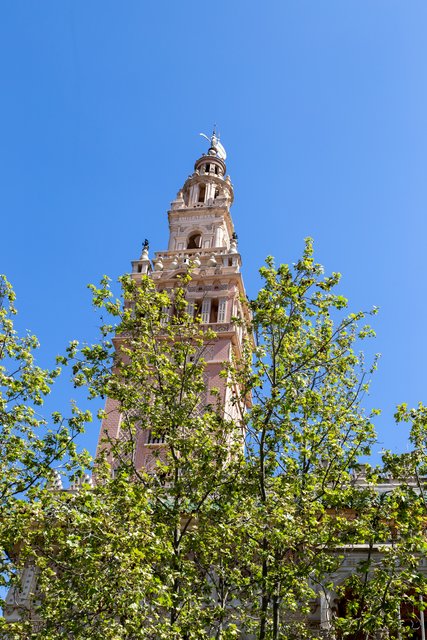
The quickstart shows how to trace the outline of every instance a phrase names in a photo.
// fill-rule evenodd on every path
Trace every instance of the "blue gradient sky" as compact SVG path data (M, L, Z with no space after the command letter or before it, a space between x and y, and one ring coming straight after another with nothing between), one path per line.
M94 340L97 322L86 286L105 273L116 279L139 254L142 240L147 236L154 251L167 248L167 208L206 146L198 134L217 122L228 153L228 168L235 187L234 219L244 261L247 290L253 296L258 285L257 269L269 253L284 262L295 262L302 250L304 236L314 236L317 258L327 269L343 272L341 290L354 310L378 305L382 309L374 324L379 338L369 349L384 354L367 403L384 409L378 424L382 444L395 450L406 450L406 430L393 426L393 410L395 403L427 401L426 261L427 149L427 5L424 0L277 0L261 3L250 0L165 2L94 0L3 0L0 4L0 208L2 223L0 270L8 275L18 292L19 328L33 330L41 340L40 363L49 365L70 339ZM63 409L75 394L63 380L48 406ZM84 442L93 452L99 425L95 422Z

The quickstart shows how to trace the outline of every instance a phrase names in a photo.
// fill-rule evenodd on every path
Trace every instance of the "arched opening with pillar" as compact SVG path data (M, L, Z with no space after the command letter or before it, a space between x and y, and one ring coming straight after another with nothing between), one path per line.
M195 232L192 232L188 239L187 244L187 249L197 249L201 247L202 238L202 234L198 231L193 231Z

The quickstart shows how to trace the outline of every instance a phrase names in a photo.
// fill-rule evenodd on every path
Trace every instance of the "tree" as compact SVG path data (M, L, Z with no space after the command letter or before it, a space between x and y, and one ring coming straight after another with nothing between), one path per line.
M337 597L349 596L347 610L338 612L324 623L324 631L344 637L369 638L386 629L391 637L412 637L410 613L399 610L402 605L418 606L426 588L419 564L425 546L422 473L425 463L425 410L408 413L415 420L411 435L416 463L408 467L406 456L396 457L401 464L392 470L388 453L384 469L361 468L360 457L369 455L376 438L372 420L378 411L365 415L361 402L369 387L369 377L376 367L376 358L366 372L362 355L355 352L356 343L374 335L369 325L358 326L365 317L377 311L338 316L347 306L347 300L334 292L340 276L323 277L323 268L313 262L311 241L293 271L285 264L276 269L271 258L261 272L265 285L251 305L256 342L254 367L241 373L255 399L253 411L248 415L248 453L244 479L246 490L252 486L252 513L249 519L247 566L252 578L252 598L246 598L254 632L259 639L312 637L312 631L306 626L314 593L333 591ZM363 544L364 552L350 577L337 587L331 579L346 554ZM387 475L397 481L386 494L378 494L377 484ZM408 419L408 414L402 407L396 417ZM414 477L419 491L414 491Z
M369 455L375 436L372 420L376 410L366 416L361 405L377 360L365 371L363 357L354 350L359 341L374 335L368 325L358 326L369 313L346 313L347 299L334 292L340 275L325 276L313 259L310 240L301 259L293 269L284 264L276 268L271 258L260 271L265 284L249 307L253 320L243 328L247 335L244 358L225 366L223 374L234 395L241 421L226 416L215 389L203 409L199 399L205 391L203 350L215 335L187 314L186 291L190 276L181 278L173 293L159 292L147 276L137 285L127 277L122 279L124 304L113 297L107 279L93 289L95 306L113 318L101 327L101 342L81 347L73 342L61 364L72 363L75 385L86 386L91 397L108 396L120 402L122 417L121 438L107 438L96 464L96 487L82 483L78 492L59 492L46 489L14 506L13 518L19 537L21 567L31 562L38 569L39 589L32 619L24 619L8 628L9 638L82 638L172 639L255 637L260 640L294 639L316 637L308 622L314 599L335 589L335 597L348 596L347 608L323 621L324 631L337 637L368 637L385 627L402 638L409 630L395 613L402 597L411 603L424 589L416 558L424 543L422 502L409 483L382 497L374 490L380 471L369 469L360 483L360 456ZM139 467L133 457L141 431L147 428L164 443L153 460L154 473ZM350 580L337 588L331 581L347 552L362 542L368 550ZM243 410L250 395L254 403L250 411ZM247 434L244 450L240 434Z
M243 478L249 515L247 525L246 564L252 579L246 598L248 625L257 638L311 637L306 622L316 585L321 588L326 578L340 563L339 548L358 539L359 525L348 518L346 512L361 496L351 474L359 468L359 456L368 454L375 439L371 416L365 416L361 406L361 399L368 386L362 358L354 352L355 341L373 335L370 327L357 328L366 313L350 314L334 323L333 318L348 305L346 299L332 291L339 281L339 274L324 278L322 268L312 260L312 243L308 242L302 259L295 265L294 272L286 265L275 268L271 258L261 272L265 285L251 305L256 342L253 366L241 367L236 374L245 391L253 393L254 407L247 417L248 434L247 457Z
M90 396L104 395L119 401L122 413L121 436L117 441L107 439L96 465L97 487L81 486L78 493L58 493L47 490L19 516L21 565L30 562L37 568L40 602L33 614L13 625L14 637L25 637L32 630L34 637L111 638L158 638L205 637L206 629L221 628L207 541L218 539L214 533L221 525L225 513L219 507L223 496L228 494L242 462L242 443L237 440L235 426L223 415L222 406L213 391L209 405L201 413L200 394L205 389L203 348L214 336L186 313L185 278L173 293L173 298L156 290L151 280L145 277L138 287L128 278L122 278L124 305L113 300L106 280L99 289L93 288L95 306L105 309L118 320L117 326L102 326L104 339L100 344L78 348L73 342L62 364L72 361L75 385L88 385ZM135 466L133 455L140 432L148 426L155 438L163 440L165 445L154 460L155 474ZM173 304L176 313L168 323L165 309ZM34 628L34 615L40 626Z
M0 280L0 456L2 467L0 482L0 551L1 585L4 589L11 585L17 576L14 550L20 534L14 529L15 517L21 506L35 499L42 491L47 482L52 481L62 468L70 470L82 467L87 459L86 455L78 453L74 442L77 435L83 431L85 422L90 421L90 413L78 411L77 406L73 406L71 418L66 419L58 412L48 419L39 414L45 396L49 394L53 383L60 373L59 367L50 370L41 368L35 364L34 354L38 346L37 338L29 333L20 337L14 327L16 313L14 292L5 277L1 275Z

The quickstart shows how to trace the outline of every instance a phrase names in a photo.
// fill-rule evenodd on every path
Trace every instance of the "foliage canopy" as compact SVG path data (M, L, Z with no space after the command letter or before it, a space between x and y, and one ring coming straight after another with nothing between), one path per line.
M52 488L53 469L82 476L89 460L77 452L72 440L90 417L76 409L67 421L58 412L52 416L51 426L34 411L60 370L43 371L33 363L34 336L18 337L13 329L13 293L4 279L1 288L1 449L3 460L1 537L3 586L14 586L19 619L1 628L7 638L139 639L252 638L270 640L318 637L310 624L316 600L330 605L320 612L324 634L339 638L372 638L387 631L390 637L410 637L427 587L418 561L425 548L426 503L424 494L426 409L398 408L396 419L412 421L412 453L401 456L386 454L381 469L360 465L360 457L369 455L375 439L373 421L376 411L366 415L362 404L376 360L367 369L357 344L374 335L365 320L372 312L347 313L347 299L335 292L340 275L324 276L308 242L299 263L276 267L270 257L261 271L263 286L248 307L250 321L244 323L244 356L224 364L223 378L234 398L233 416L225 414L219 391L213 389L202 407L199 401L206 392L204 348L216 335L187 313L186 289L191 276L181 277L172 293L159 292L148 277L137 284L128 277L122 278L123 302L114 298L107 279L92 289L94 305L112 320L102 325L99 344L81 346L73 342L58 364L73 366L74 385L86 386L90 397L108 397L118 402L122 415L120 439L106 439L96 462L96 486L81 481L78 491L59 491ZM164 443L149 470L134 461L140 438L146 427ZM37 574L37 589L20 600L20 578L31 565ZM353 571L343 576L343 560L351 554L355 561ZM380 492L377 486L388 482L389 490Z

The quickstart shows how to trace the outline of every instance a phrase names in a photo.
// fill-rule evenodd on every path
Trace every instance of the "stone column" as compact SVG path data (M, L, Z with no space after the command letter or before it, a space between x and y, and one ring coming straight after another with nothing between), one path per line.
M215 227L214 246L218 247L222 246L222 225L218 223Z
M327 633L332 629L332 618L333 614L332 609L332 603L336 594L327 589L322 589L319 594L320 604L320 628L324 633L326 637L328 637Z

